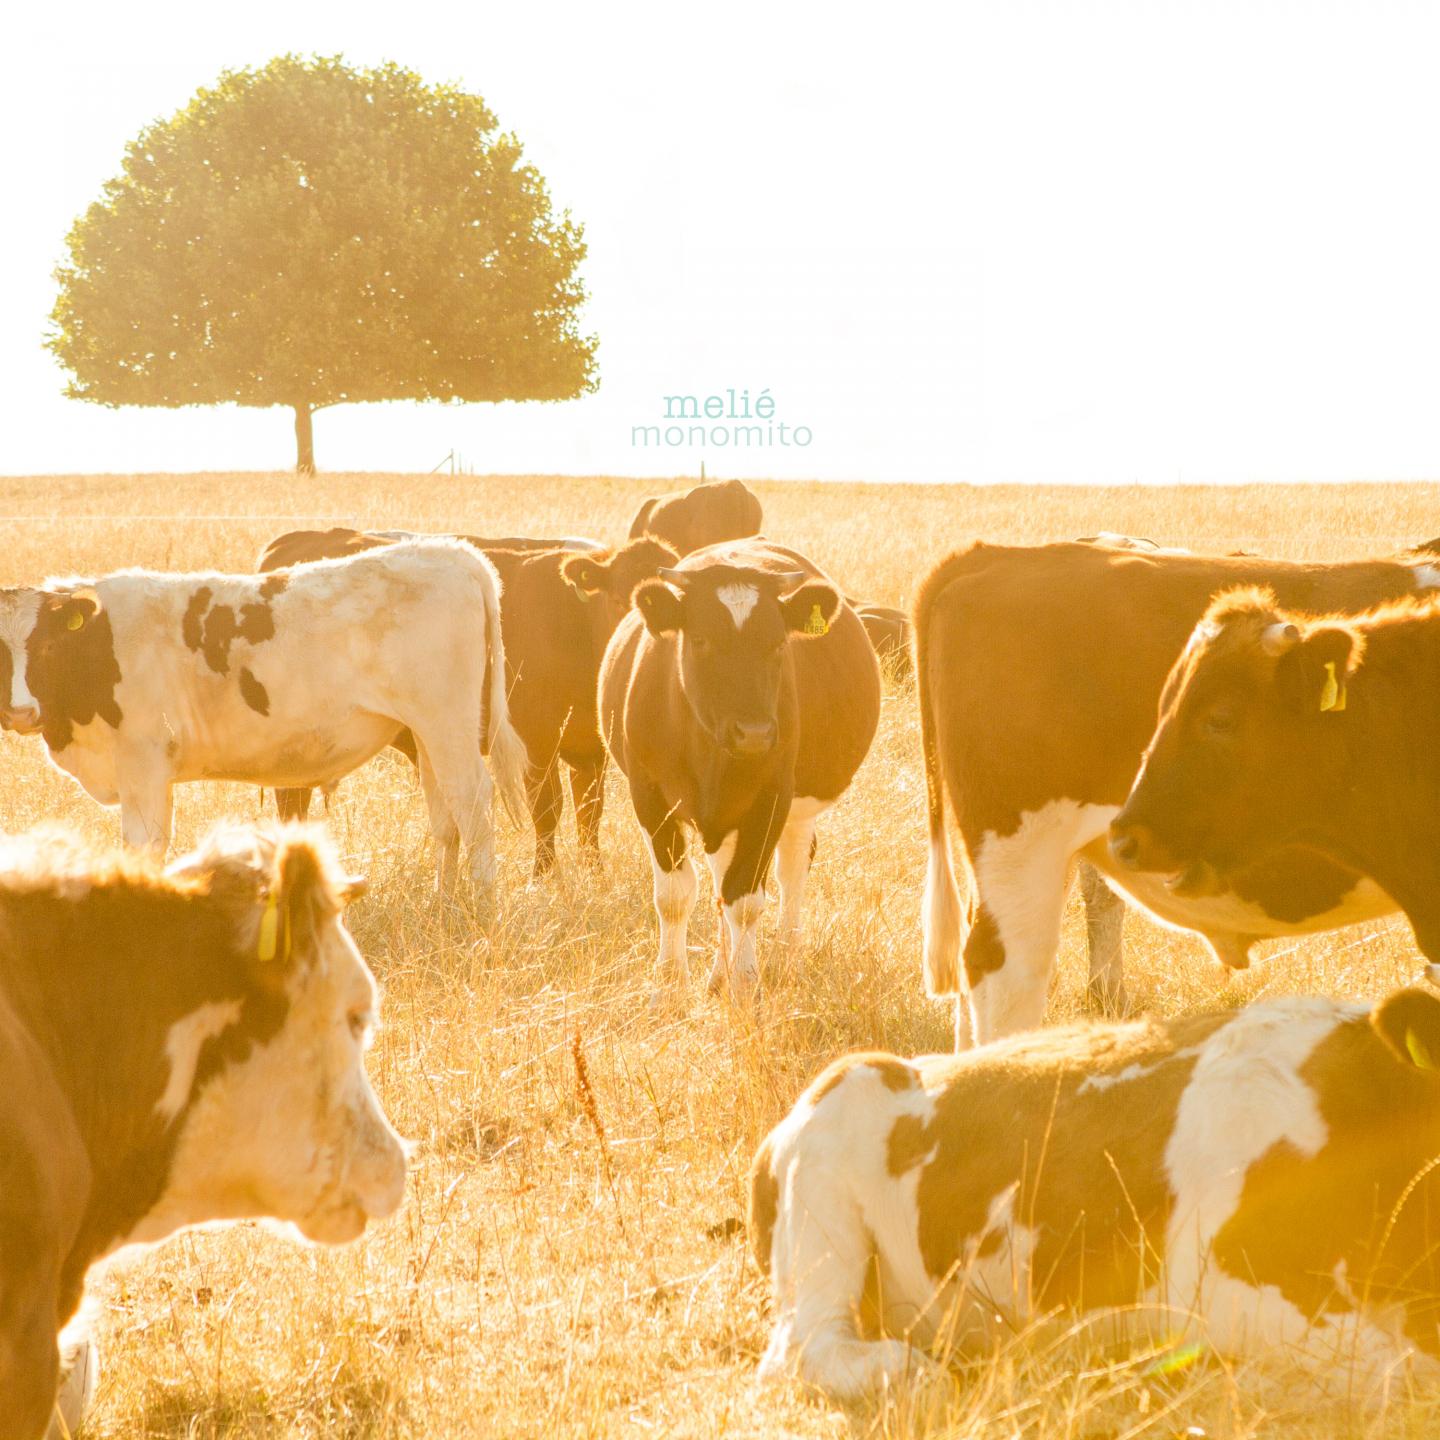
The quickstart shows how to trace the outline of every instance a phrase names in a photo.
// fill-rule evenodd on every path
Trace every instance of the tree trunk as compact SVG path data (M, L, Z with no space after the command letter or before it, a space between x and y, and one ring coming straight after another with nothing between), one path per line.
M294 407L294 425L297 448L296 473L304 475L312 475L316 473L313 444L312 412L308 403L296 403Z

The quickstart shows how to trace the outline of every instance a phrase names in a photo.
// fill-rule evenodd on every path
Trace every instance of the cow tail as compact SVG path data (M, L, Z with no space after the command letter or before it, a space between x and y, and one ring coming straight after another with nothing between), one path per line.
M923 969L926 994L937 997L960 994L959 962L964 925L946 822L945 784L933 702L931 669L931 608L936 591L943 588L944 578L937 570L923 586L916 602L912 644L920 716L929 828L929 847L923 909Z
M481 747L503 802L513 821L519 826L527 812L526 783L528 756L523 742L511 723L507 695L507 671L500 615L500 579L487 563L491 583L483 586L485 615L485 659L481 717Z

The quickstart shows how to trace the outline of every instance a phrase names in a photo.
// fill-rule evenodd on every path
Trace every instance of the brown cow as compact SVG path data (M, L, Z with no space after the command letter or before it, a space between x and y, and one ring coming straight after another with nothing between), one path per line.
M917 680L929 798L930 850L925 923L926 981L932 994L952 994L962 988L957 964L964 928L945 826L946 801L953 807L975 889L963 955L976 1042L1042 1023L1069 874L1079 856L1090 860L1134 900L1170 924L1200 931L1224 964L1242 966L1255 939L1320 930L1389 912L1394 903L1350 865L1289 851L1240 876L1226 894L1183 895L1116 862L1103 841L1109 824L1126 798L1153 728L1165 676L1214 592L1239 583L1270 583L1288 604L1349 610L1426 590L1440 583L1434 564L1385 559L1340 565L1296 564L1264 559L1135 552L1085 543L1032 547L977 546L944 560L923 584L916 606ZM1119 944L1092 953L1091 984L1099 999L1118 1005L1123 994ZM957 1002L957 1045L970 1038Z
M154 858L90 851L63 833L19 837L0 852L0 1097L0 1438L39 1440L58 1395L59 1334L78 1314L88 1269L124 1245L154 1244L189 1226L254 1217L285 1220L314 1242L344 1243L399 1207L405 1178L405 1154L365 1077L364 1052L377 1007L375 982L342 921L343 904L355 890L317 833L232 826L162 872Z
M678 491L645 500L633 520L629 533L632 540L648 534L658 539L682 556L709 545L756 536L762 527L762 511L759 499L739 479L701 484L687 491Z
M761 1378L797 1375L844 1399L926 1371L925 1345L978 1360L1059 1310L1065 1328L1151 1346L1163 1337L1178 1362L1204 1348L1241 1361L1265 1357L1301 1367L1320 1400L1374 1402L1405 1392L1406 1380L1440 1377L1440 1073L1440 998L1403 989L1374 1007L1302 996L1173 1021L1079 1026L1015 1036L955 1057L846 1056L823 1072L761 1146L753 1168L749 1231L757 1258L772 1279L775 1316Z
M732 998L750 992L758 978L754 939L772 855L778 857L782 942L799 940L803 891L813 852L815 819L845 791L869 748L878 722L880 691L878 663L857 617L817 567L796 552L758 540L708 548L640 585L633 594L635 611L623 620L607 648L600 677L601 723L609 751L629 782L631 797L651 852L660 929L660 967L683 989L687 976L686 931L696 892L695 872L687 852L687 830L699 831L723 911L721 953L710 975L712 989L727 978ZM566 570L581 570L589 561L572 557Z
M596 711L596 681L606 643L627 608L635 585L678 557L657 541L643 538L612 552L590 541L580 556L578 541L527 541L522 551L503 548L508 543L463 536L487 556L501 579L501 632L505 644L510 720L529 758L528 801L536 832L535 875L544 874L555 865L555 834L564 805L559 764L567 766L580 843L589 854L598 854L606 758ZM337 529L326 532L296 532L276 538L261 556L260 568L353 553L390 543L376 534ZM303 817L309 805L309 789L281 789L276 796L282 817ZM414 742L406 731L393 743L415 761ZM577 561L568 577L561 571L565 560Z
M911 628L908 615L902 610L877 604L848 600L849 604L859 617L878 659L886 670L896 679L907 677L911 672L910 634Z
M1272 590L1250 588L1222 595L1209 608L1167 681L1157 728L1134 788L1111 828L1111 851L1128 870L1160 873L1176 895L1209 897L1233 883L1229 878L1295 846L1311 848L1366 876L1406 912L1426 959L1440 963L1440 860L1433 842L1440 773L1436 708L1440 692L1440 600L1403 600L1357 616L1316 618L1279 606Z

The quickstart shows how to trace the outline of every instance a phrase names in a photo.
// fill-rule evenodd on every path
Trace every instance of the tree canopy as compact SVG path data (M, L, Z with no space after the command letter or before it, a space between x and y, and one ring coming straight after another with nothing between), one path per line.
M68 396L113 406L282 405L295 410L299 469L313 469L310 413L339 403L393 400L487 401L569 399L596 387L595 337L579 334L583 226L553 211L545 183L481 98L451 85L430 85L400 66L354 69L340 59L281 56L261 68L226 73L177 114L151 126L128 146L121 172L71 229L47 345L69 371Z

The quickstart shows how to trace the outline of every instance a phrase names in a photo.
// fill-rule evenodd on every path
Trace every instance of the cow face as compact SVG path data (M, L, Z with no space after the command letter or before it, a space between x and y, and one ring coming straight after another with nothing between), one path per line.
M207 1072L204 1050L199 1054L192 1095L176 1122L181 1128L166 1192L153 1223L161 1232L208 1220L267 1217L290 1223L313 1242L338 1243L358 1237L369 1220L389 1216L402 1201L406 1164L403 1146L380 1107L365 1071L364 1054L377 1017L377 986L342 921L342 904L355 889L312 835L296 826L272 833L246 828L222 833L202 851L172 866L172 873L195 876L215 893L230 896L238 942L245 950L251 993L244 1004L267 1007L280 1018L238 1053L226 1051L223 1032L216 1037L217 1056Z
M666 545L648 536L630 542L610 555L577 554L564 559L561 568L563 578L584 601L602 606L604 634L611 634L630 607L635 588L643 581L657 575L662 568L674 565L679 557Z
M1351 675L1360 658L1360 637L1340 624L1302 622L1279 612L1269 591L1242 591L1216 600L1172 670L1162 694L1159 722L1128 800L1111 827L1111 854L1130 869L1173 872L1172 885L1179 893L1201 895L1218 891L1225 873L1255 861L1274 848L1312 836L1324 825L1324 797L1344 763L1343 728Z
M681 688L700 725L721 748L736 758L764 756L774 748L780 736L780 700L787 645L792 635L823 634L841 604L834 587L798 572L779 573L714 564L698 569L667 569L635 590L634 603L651 635L677 637Z

